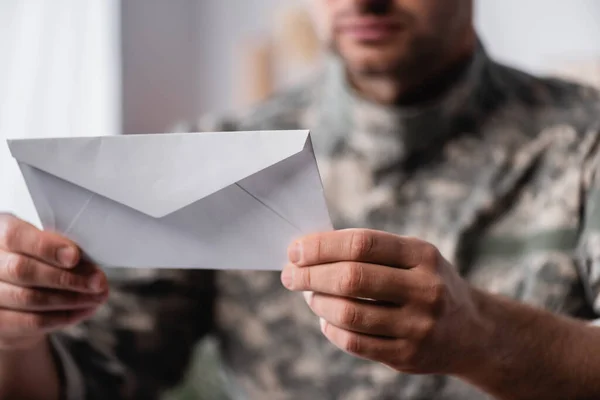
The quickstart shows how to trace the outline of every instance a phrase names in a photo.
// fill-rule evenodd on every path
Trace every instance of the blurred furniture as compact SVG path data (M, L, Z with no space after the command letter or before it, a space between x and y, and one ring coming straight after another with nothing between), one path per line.
M296 84L307 78L319 68L320 64L321 48L311 16L306 6L289 6L285 5L275 11L272 17L272 28L266 33L242 40L239 45L242 61L236 66L242 87L237 95L239 99L238 103L242 108L263 101L277 91Z

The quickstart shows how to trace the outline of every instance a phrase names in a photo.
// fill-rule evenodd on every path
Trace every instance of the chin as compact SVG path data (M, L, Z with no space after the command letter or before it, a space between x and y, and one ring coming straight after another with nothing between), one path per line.
M381 45L364 45L356 44L345 46L340 46L339 51L341 57L347 67L355 73L366 74L384 74L397 73L402 67L402 65L408 62L404 49L396 43Z
M357 74L366 75L385 75L396 74L402 63L401 59L397 57L392 57L388 54L374 54L367 56L362 55L360 56L355 56L349 55L347 56L341 55L347 68Z

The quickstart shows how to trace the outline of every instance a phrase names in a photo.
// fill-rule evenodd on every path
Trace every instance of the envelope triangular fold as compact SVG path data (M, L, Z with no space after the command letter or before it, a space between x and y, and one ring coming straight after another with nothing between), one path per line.
M8 140L12 155L21 163L26 164L153 217L162 217L237 182L302 151L307 141L309 132L305 130L289 131L260 131L140 135L66 138Z
M79 245L88 260L104 267L182 268L275 270L283 268L287 256L286 249L291 240L300 234L290 225L282 222L278 216L236 185L231 185L162 218L152 218L142 213L134 212L128 207L88 191L42 171L23 165L23 174L36 191L44 196L35 196L35 203L45 227L55 230L72 239Z
M287 221L298 230L306 234L316 231L328 230L332 229L328 210L318 168L315 160L315 156L309 139L305 150L273 166L268 167L259 173L248 177L238 182L239 186L267 207Z

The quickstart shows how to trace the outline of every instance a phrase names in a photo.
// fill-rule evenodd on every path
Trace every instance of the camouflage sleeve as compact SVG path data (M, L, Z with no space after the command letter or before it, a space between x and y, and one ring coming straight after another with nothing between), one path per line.
M193 347L200 337L212 329L215 292L214 272L205 270L150 270L140 269L120 270L107 271L111 282L111 294L108 301L91 320L54 335L55 351L61 364L65 395L85 392L85 399L154 399L161 393L177 384L185 373ZM70 397L80 399L80 395Z
M85 399L85 389L82 378L82 375L76 366L74 361L66 349L62 341L55 335L50 335L50 344L54 353L54 357L58 362L60 366L60 375L62 379L62 386L63 392L61 397L67 400L81 399Z
M92 319L82 324L53 335L51 341L59 367L63 384L63 395L67 400L94 399L156 399L164 391L174 386L183 378L192 354L193 347L202 336L213 328L213 308L216 295L214 271L202 270L114 269L107 269L111 290L109 300ZM234 121L206 116L194 123L176 125L170 132L222 131L235 129Z
M582 212L583 222L581 226L580 235L576 256L579 272L589 305L597 317L593 324L600 324L600 124L596 124L594 129L591 149L586 157L582 173L583 193L583 207Z

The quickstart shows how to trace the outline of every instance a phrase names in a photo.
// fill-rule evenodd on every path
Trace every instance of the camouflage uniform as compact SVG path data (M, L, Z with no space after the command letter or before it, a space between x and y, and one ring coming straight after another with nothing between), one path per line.
M536 78L493 62L481 47L461 76L442 98L415 108L384 107L359 98L346 83L341 66L334 59L323 74L308 85L277 96L245 115L226 121L202 121L201 130L310 129L335 227L366 227L419 237L434 243L472 285L560 313L593 320L600 311L600 204L593 203L600 195L595 173L600 153L600 96L596 91L558 80ZM386 367L345 354L326 341L319 329L319 324L301 296L283 289L277 272L142 270L109 270L113 277L111 301L92 321L54 336L69 393L75 398L83 387L88 399L154 398L183 378L194 342L210 331L219 338L229 392L236 399L404 399L484 399L489 397L456 379L443 376L414 376L397 373Z

